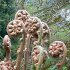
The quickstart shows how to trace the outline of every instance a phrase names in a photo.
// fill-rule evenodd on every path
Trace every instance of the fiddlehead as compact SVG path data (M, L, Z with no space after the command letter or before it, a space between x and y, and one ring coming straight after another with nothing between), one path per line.
M17 60L16 61L15 70L20 70L20 64L22 59L23 51L24 47L25 49L24 45L25 47L25 33L24 29L25 31L24 24L22 21L18 20L14 20L10 22L7 26L7 33L8 33L10 37L16 37L17 35L17 38L20 34L22 36L22 40L20 45L20 49L18 53Z
M64 64L67 53L67 49L64 43L60 41L56 41L52 43L51 44L49 48L49 54L54 58L58 58L62 60L58 60L60 61L56 64L58 68L58 70L61 70L62 65Z
M13 37L14 36L19 36L17 35L22 34L23 30L23 26L21 25L25 24L21 21L19 20L14 20L10 22L9 23L7 26L7 31L8 35Z
M41 21L42 25L43 29L42 27L43 30L42 33L43 31L42 35L43 33L42 39L42 43L44 47L48 47L50 42L50 35L51 35L49 26L46 24L48 23L42 22Z
M10 60L11 56L11 43L10 39L8 35L5 35L3 39L3 45L6 52L6 61Z
M48 54L46 50L42 47L38 45L33 48L32 57L34 64L36 68L36 70L39 70L39 65L41 68L41 64L46 60L47 57L48 59Z
M41 20L39 18L35 17L30 17L25 23L26 31L30 34L32 35L32 41L34 45L38 44L39 43L38 40L38 34L40 33L38 33L40 29L41 25Z
M11 61L11 43L10 39L8 35L5 35L3 39L3 45L6 52L6 56L5 60L0 62L0 70L14 70L14 67Z
M20 20L24 22L30 17L30 14L25 10L18 10L16 14L15 13L15 18L16 20Z

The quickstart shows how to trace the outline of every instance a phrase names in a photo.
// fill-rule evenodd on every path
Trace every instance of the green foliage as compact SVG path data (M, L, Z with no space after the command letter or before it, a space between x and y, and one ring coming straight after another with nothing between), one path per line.
M0 48L0 59L3 60L5 56L5 52L4 49Z
M64 66L63 65L62 70L68 70L66 66Z
M12 3L14 2L11 0L0 0L0 36L2 36L3 37L6 33L7 35L6 31L6 27L9 21L12 20L15 10L15 8L14 8Z
M14 61L17 57L17 53L18 45L17 44L13 44L11 50L12 54L11 52L11 57Z
M50 26L52 33L52 40L57 40L55 39L65 41L70 41L69 37L70 35L69 36L70 30L68 27L64 27L64 26L62 22L60 22L63 26L61 27L60 25L60 27L55 24L50 25Z
M20 44L20 42L19 38L11 38L11 42L12 46L11 45L11 50L12 54L11 52L11 57L14 61L17 57L17 50Z

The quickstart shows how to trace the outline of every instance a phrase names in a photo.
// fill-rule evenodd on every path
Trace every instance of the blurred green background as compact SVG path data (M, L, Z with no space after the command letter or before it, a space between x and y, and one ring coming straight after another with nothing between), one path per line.
M26 9L31 15L31 16L35 16L40 18L40 19L48 24L50 28L51 34L51 42L56 41L54 40L59 40L63 41L66 45L68 50L68 54L67 57L69 61L70 59L70 0L0 0L0 59L3 59L5 56L5 52L2 45L2 41L3 37L7 34L6 29L6 27L9 22L10 21L14 19L14 16L17 11L18 10L22 9ZM12 45L11 50L12 48L12 59L15 59L16 57L16 53L19 43L19 39L15 38L16 39L11 39ZM70 65L69 63L68 66Z

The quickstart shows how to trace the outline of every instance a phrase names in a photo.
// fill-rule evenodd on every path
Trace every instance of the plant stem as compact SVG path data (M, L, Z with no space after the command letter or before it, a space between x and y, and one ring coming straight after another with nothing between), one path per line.
M25 52L24 56L25 54L24 60L25 58L25 70L28 70L29 66L28 68L29 64L30 60L29 62L30 56L30 47L29 49L30 43L31 35L29 34L27 34L26 45L25 44L26 48Z
M20 70L20 66L23 54L23 51L25 47L25 34L26 33L22 34L22 40L20 46L20 52L19 50L16 62L16 66L15 70Z
M43 30L42 24L40 24L40 30L39 28L40 31L38 35L38 39L39 45L42 45L42 42Z
M11 50L9 46L7 47L5 47L6 55L6 61L10 60L11 56Z

